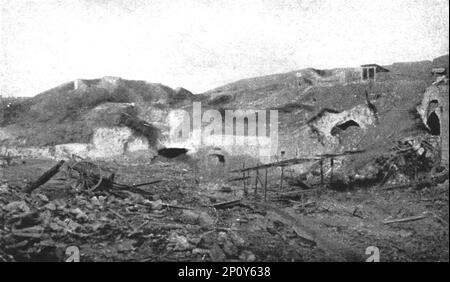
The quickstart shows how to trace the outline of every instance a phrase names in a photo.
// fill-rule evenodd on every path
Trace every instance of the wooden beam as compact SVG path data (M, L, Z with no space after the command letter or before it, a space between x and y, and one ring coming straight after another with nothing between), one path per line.
M255 198L256 200L257 194L258 186L259 170L256 170L255 184L255 188L254 192Z
M65 162L64 160L61 160L54 166L48 170L43 174L35 181L26 186L24 190L25 193L31 193L31 192L47 182L57 173L58 173L60 168Z
M267 168L274 167L280 167L293 165L306 162L315 161L319 161L324 158L328 158L351 155L367 153L367 151L365 150L358 150L354 151L345 151L340 153L336 153L330 154L332 153L314 155L284 160L279 161L262 165L258 165L253 167L248 167L244 169L240 169L229 171L231 172L235 172L250 171Z
M418 215L420 216L415 216L404 218L399 219L387 220L383 221L383 224L399 223L403 222L407 222L414 221L426 218L429 216L427 215Z
M244 197L248 196L247 195L247 186L246 184L247 180L245 175L245 171L242 172L243 176L243 180L244 192ZM243 163L243 169L245 169L245 160Z
M264 201L266 201L267 197L267 183L268 179L267 178L268 174L268 170L266 167L265 171L265 175L264 190Z
M284 171L284 167L281 167L281 171L280 186L280 190L282 190L283 185Z

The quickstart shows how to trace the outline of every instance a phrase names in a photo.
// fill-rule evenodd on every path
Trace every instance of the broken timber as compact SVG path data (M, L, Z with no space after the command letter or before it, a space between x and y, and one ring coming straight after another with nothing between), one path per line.
M251 177L249 176L248 175L246 179L245 171L243 172L242 173L243 178L244 192L244 197L248 196L247 195L247 189L246 182L247 184L247 179ZM243 167L245 170L245 162L243 162Z
M233 200L225 202L215 204L212 206L216 209L223 209L230 208L236 205L240 205L241 203L241 199L236 199L238 200Z
M229 172L236 173L242 173L242 177L239 177L228 180L233 181L242 180L244 188L244 197L247 197L247 181L250 180L250 171L256 171L254 186L254 196L257 200L258 190L258 181L264 190L264 201L268 200L267 199L267 186L268 182L267 177L267 173L268 168L277 167L281 167L281 173L279 185L279 190L283 190L284 172L284 168L289 166L306 162L314 161L320 164L321 184L323 184L324 177L323 164L324 159L330 159L331 173L330 180L332 181L334 170L334 157L366 153L368 152L365 150L357 150L353 151L346 151L339 153L329 153L303 157L299 157L265 164L258 164L252 167L245 167L245 161L243 164L242 169L236 169ZM264 182L261 180L259 170L263 169L265 172ZM308 185L303 185L305 186L309 188Z
M383 221L383 224L399 223L403 222L407 222L420 220L429 217L426 215L418 215L420 216L415 216L404 218L399 219L387 220Z
M25 187L24 192L27 193L31 193L31 192L47 182L57 173L58 173L61 167L65 162L64 160L61 160L54 166L39 177L36 181L31 183L27 186Z
M289 166L306 162L313 161L319 161L325 158L333 158L341 156L352 155L357 154L361 154L367 152L364 150L358 150L354 151L345 151L341 153L329 154L322 154L310 156L295 158L274 162L240 169L233 170L230 172L236 172L234 173L252 171L262 169L273 167L280 167Z

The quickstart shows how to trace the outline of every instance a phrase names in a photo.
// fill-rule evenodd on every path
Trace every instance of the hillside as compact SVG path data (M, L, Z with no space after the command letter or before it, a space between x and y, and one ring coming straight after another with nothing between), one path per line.
M89 143L96 128L120 126L127 127L122 117L124 113L132 117L137 123L142 122L154 128L148 137L153 145L158 133L168 133L167 115L170 110L181 108L190 110L193 101L201 101L203 110L212 108L221 110L228 109L277 109L279 117L280 151L285 151L288 156L295 156L298 151L317 152L362 148L373 146L390 146L392 142L406 136L414 136L425 132L414 109L422 98L424 91L432 83L431 68L435 65L448 64L448 54L432 61L397 63L383 67L389 70L377 83L360 83L357 70L350 68L320 70L311 68L290 72L240 80L214 89L201 94L195 95L183 88L172 89L161 84L110 77L88 80L78 80L66 83L30 98L17 100L3 107L0 122L3 132L2 144L19 144L23 146L44 146L68 143ZM304 132L308 122L327 111L338 113L344 113L358 106L367 104L367 98L377 108L379 124L367 130L348 135L341 132L339 147L335 144L319 144L321 137ZM342 83L342 73L346 77Z
M282 154L287 158L294 158L299 155L338 152L349 150L367 150L374 153L348 158L346 170L357 170L378 156L385 154L398 144L399 140L419 140L430 137L428 129L424 127L416 110L417 105L422 101L423 95L432 82L431 69L437 64L448 68L448 54L430 61L394 63L383 67L389 70L375 83L361 82L354 69L337 69L327 70L305 69L287 73L240 80L203 93L205 108L236 109L278 109L279 129L278 154ZM360 123L370 117L365 113L353 114L358 107L367 107L369 102L376 110L375 122L363 127ZM345 114L355 126L348 126L344 121L323 119L323 115L334 116L326 113L336 113L336 118ZM341 73L350 74L351 81L343 83L339 81ZM338 125L328 132L326 122ZM324 120L323 128L316 128L317 120ZM324 134L331 134L332 140L324 140Z
M174 90L161 84L107 77L101 79L87 80L80 80L66 83L27 99L14 99L9 103L4 103L0 117L0 126L5 128L14 135L14 139L23 141L21 145L30 146L42 146L69 143L78 143L89 142L94 129L98 127L108 127L121 125L120 116L123 112L137 118L142 113L150 115L152 111L173 107L177 107L194 98L193 94L186 89L180 88ZM76 90L75 83L79 84Z
M253 101L263 98L273 93L277 93L283 90L288 91L299 90L298 79L295 74L311 70L324 74L339 70L340 69L322 70L313 69L303 69L286 73L268 75L266 76L244 79L218 87L201 94L215 98L224 95L232 97L228 99L233 99L236 94L237 100L245 98L250 95ZM387 79L394 81L410 81L419 80L428 81L432 80L431 71L434 61L423 61L419 62L401 62L383 66L390 71ZM435 59L436 62L440 62L448 65L448 54ZM351 70L350 68L340 70Z
M414 125L410 113L419 102L426 88L432 82L431 69L433 65L433 61L422 61L420 62L396 63L382 67L390 70L384 80L374 84L361 83L357 81L353 83L337 83L330 85L324 85L319 82L310 84L300 84L296 73L304 73L312 69L300 70L291 72L241 80L213 89L202 94L205 98L205 103L213 107L237 109L277 109L281 118L280 126L288 132L303 125L308 120L324 109L332 109L339 112L347 110L357 105L365 103L365 91L369 92L370 98L386 119L385 124L392 127L392 131L398 132L392 125L402 124L402 130L408 130ZM313 70L317 73L324 74L339 70ZM435 60L446 62L448 67L448 54Z

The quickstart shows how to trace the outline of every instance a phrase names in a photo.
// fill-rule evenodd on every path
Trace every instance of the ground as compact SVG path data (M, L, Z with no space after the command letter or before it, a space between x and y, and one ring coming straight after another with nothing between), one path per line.
M79 248L82 261L336 261L363 261L367 259L366 249L371 245L380 249L380 261L449 261L448 210L448 181L428 187L385 190L379 187L358 187L344 191L334 191L324 184L306 192L300 188L286 183L279 188L279 170L269 171L268 197L264 202L262 190L255 199L252 183L249 195L242 200L243 185L241 181L218 184L205 177L187 161L159 159L151 161L140 159L102 163L116 171L116 182L130 185L158 180L162 181L125 192L112 189L99 192L77 191L67 186L62 172L30 194L23 193L21 189L55 164L52 160L29 159L21 160L15 159L11 165L1 168L0 199L0 260L10 261L51 260L61 261L67 259L66 248L73 245ZM415 221L395 223L382 223L386 220L420 216L425 216ZM241 198L239 205L229 204L228 208L221 207L218 203L228 202ZM236 177L226 171L226 177Z

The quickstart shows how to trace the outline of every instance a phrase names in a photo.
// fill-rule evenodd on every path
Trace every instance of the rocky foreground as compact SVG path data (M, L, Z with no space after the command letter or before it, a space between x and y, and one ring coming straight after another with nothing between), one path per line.
M276 172L269 174L270 182L267 201L263 200L261 192L255 197L253 190L243 199L241 184L217 184L193 172L191 167L184 162L118 163L101 164L116 169L116 182L127 184L130 189L109 188L92 191L77 189L66 179L63 171L29 194L22 189L57 162L48 160L21 160L2 168L2 178L0 186L0 261L63 261L72 259L68 247L78 247L81 261L333 261L363 261L367 259L366 250L371 245L380 249L380 261L448 261L448 180L441 184L422 187L405 186L397 189L367 188L338 192L320 187L308 191L286 185L280 191ZM153 183L136 188L131 185L148 182Z

